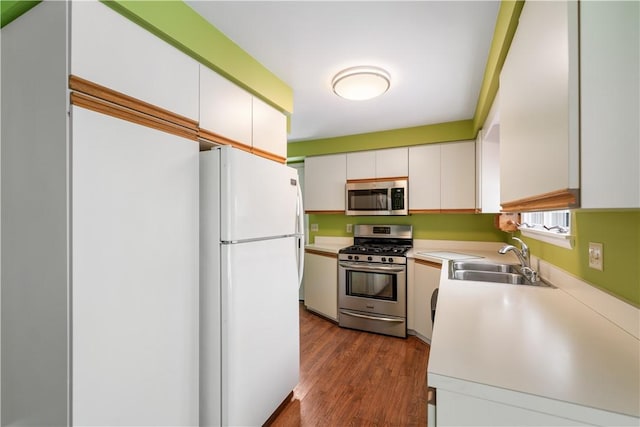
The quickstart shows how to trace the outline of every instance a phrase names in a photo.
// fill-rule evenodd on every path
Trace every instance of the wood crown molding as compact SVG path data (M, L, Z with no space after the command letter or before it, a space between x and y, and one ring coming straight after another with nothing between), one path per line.
M73 91L79 92L99 99L114 104L172 123L178 126L182 126L195 132L198 127L198 122L156 106L92 82L70 74L69 81L69 88Z
M570 209L579 207L579 199L580 193L579 189L565 189L542 194L535 196L502 203L502 212L520 212L539 211L559 209Z
M311 254L328 257L331 258L338 258L338 255L333 253L326 252L312 249L305 249L305 253Z
M354 179L349 179L348 178L347 183L360 183L381 182L386 182L402 180L408 180L408 176L402 176L400 177L392 177L376 178Z
M218 145L229 145L261 157L284 164L286 163L286 158L223 136L199 127L199 123L193 120L100 85L74 75L69 75L69 87L72 91L71 98L72 104L138 124L167 132L193 140L199 140L200 151L206 151Z
M196 130L184 127L135 110L131 109L77 92L72 92L70 101L72 105L85 108L100 113L131 122L140 125L172 134L181 137L195 141L197 140L197 135Z

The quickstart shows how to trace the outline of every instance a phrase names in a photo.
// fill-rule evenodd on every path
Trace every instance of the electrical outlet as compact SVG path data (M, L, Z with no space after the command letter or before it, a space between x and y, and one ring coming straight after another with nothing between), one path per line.
M602 243L597 243L589 242L589 267L598 270L603 271L603 247Z
M310 228L312 232L317 232L319 229L318 224L310 224Z
M346 232L348 233L352 233L353 231L353 224L346 224Z

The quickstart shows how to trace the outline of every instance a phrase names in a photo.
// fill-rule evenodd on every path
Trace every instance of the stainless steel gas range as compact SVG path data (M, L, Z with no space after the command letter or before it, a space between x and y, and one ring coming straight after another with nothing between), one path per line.
M407 289L406 254L412 246L412 226L404 225L354 225L354 245L339 250L338 305L339 326L400 337L406 337L406 299Z

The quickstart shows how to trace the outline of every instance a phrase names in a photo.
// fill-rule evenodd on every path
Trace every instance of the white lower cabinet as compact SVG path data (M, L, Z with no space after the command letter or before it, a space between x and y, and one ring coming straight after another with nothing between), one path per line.
M305 253L305 269L303 278L304 294L304 302L307 309L322 315L330 319L337 321L338 317L337 313L338 271L337 255L335 254L307 250Z
M441 389L437 389L436 421L435 425L440 426L535 426L583 426L585 422L580 422L570 419L490 400L453 392Z
M439 285L441 270L441 265L433 262L416 259L414 262L414 270L412 284L412 297L407 301L412 307L412 325L408 328L413 330L418 337L429 342L431 341L433 323L431 319L431 298L434 291Z

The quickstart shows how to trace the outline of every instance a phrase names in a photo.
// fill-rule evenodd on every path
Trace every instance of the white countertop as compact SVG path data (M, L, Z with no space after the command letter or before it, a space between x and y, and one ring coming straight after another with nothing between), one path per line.
M486 386L479 397L487 398L494 391L508 390L526 394L531 399L516 399L519 407L529 403L535 410L546 404L549 413L566 416L566 408L557 405L557 401L636 417L640 417L640 341L635 337L560 289L453 280L448 279L448 269L443 267L428 369L428 381L430 386L469 394L468 382ZM593 414L583 412L583 416L593 421ZM622 416L619 423L630 422Z

